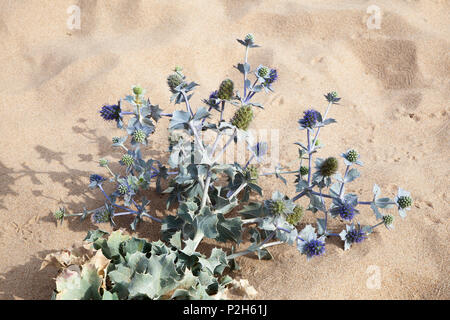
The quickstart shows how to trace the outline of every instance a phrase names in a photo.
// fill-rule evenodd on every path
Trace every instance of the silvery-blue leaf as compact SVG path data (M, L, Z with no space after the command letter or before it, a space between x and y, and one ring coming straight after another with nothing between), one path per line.
M128 95L123 99L126 101L132 104L134 104L134 96L130 95Z
M305 241L307 242L313 240L317 238L314 227L308 224L303 228L299 234L299 237Z
M293 228L282 228L288 230L291 232L287 232L283 230L278 230L276 231L276 235L277 239L286 243L290 245L292 245L296 242L298 234L298 233L297 229Z
M251 86L251 81L247 79L246 81L245 79L245 86L246 88L250 88Z
M253 86L251 89L250 87L250 91L255 92L259 92L264 88L260 85L257 85Z
M325 120L321 123L324 125L327 125L332 123L336 123L336 120L332 118L329 118Z
M342 160L344 160L344 164L347 166L351 166L353 163L347 160L345 156L344 155L344 159Z
M200 120L204 118L206 118L211 114L205 109L207 108L202 107L198 109L194 116L194 120Z
M345 181L346 183L354 181L354 180L360 176L360 175L359 171L355 168L354 168L350 170L349 170L345 179Z
M208 238L215 239L218 235L217 226L218 220L217 215L210 211L211 210L207 207L206 207L202 209L201 214L197 215L196 218L198 229L201 230L204 235Z
M340 239L341 237L341 240L345 241L346 239L347 232L345 229L343 230L339 233Z
M320 197L315 195L310 195L310 201L311 199L310 206L312 206L314 208L323 212L326 212L326 208Z
M383 218L383 216L376 205L372 202L370 206L371 208L374 212L377 220L379 220Z
M263 207L261 203L251 202L250 204L246 205L244 205L244 208L239 211L238 212L245 218L252 218L264 216L265 214L263 210Z
M326 228L326 221L327 220L323 219L318 218L317 221L317 227L318 231L317 231L319 235L325 234Z
M190 114L187 112L179 110L174 111L174 112L169 124L169 130L179 129L183 129L188 123L190 119Z
M261 187L257 185L252 183L248 183L248 185L247 186L251 188L251 189L255 191L260 195L264 194L262 193L262 189Z
M336 197L340 196L339 195L341 184L339 183L334 183L330 188L330 195Z
M344 180L341 174L341 172L340 174L339 172L335 174L334 177L337 181L342 183L343 181L344 183Z
M381 191L379 186L376 184L374 184L373 189L374 199L377 199L380 194Z
M269 251L265 248L261 249L257 249L257 255L259 260L269 260L273 259L273 257Z
M308 182L304 180L299 180L297 184L296 185L296 192L301 192L305 189L308 188Z
M351 247L351 242L350 242L346 240L344 244L344 251L349 250Z
M373 232L373 228L370 226L363 226L361 229L364 233L369 234Z
M274 223L274 217L264 217L266 218L262 218L259 222L259 228L265 230L272 231L276 229L276 227Z
M355 207L358 203L358 198L356 194L347 194L342 198L344 198L344 202L348 203Z
M380 208L391 208L395 205L391 204L392 200L389 198L379 198L375 200L375 202L376 206Z
M298 142L293 143L297 145L298 145L306 151L308 150L306 146L305 147L302 143Z
M231 218L225 218L222 214L218 214L218 220L217 227L218 235L215 239L218 241L223 242L232 241L237 243L241 243L242 229L242 221L239 217Z
M246 104L251 105L257 107L261 109L264 109L264 107L261 103L255 102L250 102Z
M285 195L280 192L277 190L273 192L272 195L271 199L274 201L284 200L285 196Z
M406 210L399 208L399 214L401 218L405 218L407 216L406 211Z

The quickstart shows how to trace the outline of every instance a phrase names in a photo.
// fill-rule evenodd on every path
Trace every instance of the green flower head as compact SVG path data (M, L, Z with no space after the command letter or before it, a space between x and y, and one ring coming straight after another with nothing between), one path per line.
M258 76L264 78L265 78L269 75L270 71L270 69L268 67L264 66L260 66L259 68L258 66L257 72Z
M133 138L136 142L140 143L144 143L146 138L146 133L141 129L137 129L139 130L134 131L133 136Z
M331 176L337 172L338 168L338 160L334 157L330 157L326 159L325 159L322 164L320 168L320 174L323 176L327 177Z
M99 160L99 166L102 167L106 167L108 165L108 161L107 159L103 159L103 158Z
M124 154L121 160L123 164L129 167L134 164L134 159L132 155L128 154Z
M62 221L65 215L65 209L61 207L61 208L58 209L60 210L56 210L53 214L54 218L58 221Z
M309 172L309 168L305 166L301 166L300 168L300 172L301 176L304 176L308 174Z
M133 92L135 95L139 95L143 94L143 88L140 86L134 86L133 88Z
M232 80L228 79L227 79L223 81L222 82L218 91L218 98L224 100L229 100L233 97L234 91L234 84Z
M271 206L271 210L273 214L278 215L284 213L285 209L286 209L286 205L285 205L284 201L280 200L275 200L277 201L272 201Z
M245 172L246 176L249 177L250 180L257 180L259 176L258 169L256 166L251 165L249 166L248 166Z
M294 210L293 208L293 213L288 215L286 218L286 221L292 225L297 225L301 220L304 214L304 210L303 207L299 206L295 206Z
M394 216L393 216L389 214L384 216L383 217L383 222L386 227L390 227L393 224L394 220Z
M357 151L353 149L348 151L346 156L347 160L353 163L357 161L359 155Z
M412 203L412 198L409 196L402 196L398 198L397 202L400 208L403 209L410 207L411 207Z
M231 123L238 128L242 130L247 131L249 127L254 115L251 106L241 106L235 113L232 119L231 118Z
M183 83L183 77L177 72L173 74L172 74L167 77L167 83L171 92L174 93L177 91L175 90L179 85Z

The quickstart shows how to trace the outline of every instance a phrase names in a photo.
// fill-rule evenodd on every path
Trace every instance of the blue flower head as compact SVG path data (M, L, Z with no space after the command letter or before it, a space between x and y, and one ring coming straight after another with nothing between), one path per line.
M303 118L298 121L299 122L301 127L304 128L313 128L317 123L321 121L321 116L319 112L313 109L311 109L306 111L305 110Z
M308 257L309 258L322 255L325 251L325 243L320 240L316 239L315 239L306 243L304 247L305 252Z
M269 76L266 81L266 84L271 84L275 82L278 78L277 70L275 69L271 69L269 75Z
M351 204L347 203L344 203L338 208L340 217L345 220L350 221L352 220L356 212L355 213L355 209Z
M218 97L218 90L214 90L216 91L211 92L208 99L204 99L203 101L212 108L218 109L220 101Z
M311 225L307 225L299 234L299 240L297 244L297 248L301 253L306 255L308 260L313 257L322 255L325 251L325 236L318 237L314 229Z
M366 239L367 239L365 232L361 231L358 227L347 232L346 238L349 242L353 243L357 243L361 242Z
M93 174L91 175L90 176L90 180L91 184L93 182L100 183L104 181L105 180L107 180L101 176L97 174Z
M104 105L100 111L100 114L103 119L107 121L109 121L113 120L117 121L121 120L121 110L120 103L116 105Z
M96 174L92 174L91 176L90 174L90 181L89 188L93 189L94 188L101 185L102 182L106 180L106 179L101 176Z
M355 243L359 243L366 239L367 239L368 234L369 234L373 231L372 227L366 226L361 227L359 224L356 225L352 223L351 225L346 225L346 229L342 231L339 235L341 239L345 242L344 246L344 250L346 250L350 249L352 244Z

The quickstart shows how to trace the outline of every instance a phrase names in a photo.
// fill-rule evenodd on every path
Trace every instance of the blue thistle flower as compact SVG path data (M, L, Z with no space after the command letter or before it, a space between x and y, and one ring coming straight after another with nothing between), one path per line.
M356 225L352 223L351 225L346 225L346 229L342 231L339 235L341 239L345 242L344 246L344 250L346 250L350 249L352 244L355 243L359 243L366 239L367 239L368 234L369 234L374 230L370 227L366 226L361 227L359 224Z
M101 223L105 223L109 222L111 218L111 214L110 210L106 209L102 209L94 212L91 217L91 221L95 224Z
M277 70L275 69L271 69L268 77L266 81L266 84L271 84L275 82L278 78Z
M340 217L345 220L350 221L352 220L356 212L355 213L355 209L351 204L347 203L343 203L338 209Z
M109 121L113 120L117 121L121 120L121 112L120 101L119 104L115 105L104 105L100 111L100 114L101 116L104 120Z
M355 228L347 232L346 236L346 240L350 242L351 243L357 243L361 242L366 239L367 239L366 234L365 232L361 231L361 229L359 228Z
M321 121L321 117L319 112L313 109L311 109L306 111L305 110L303 118L298 121L300 124L302 128L313 128L317 123L317 122Z
M304 249L305 252L308 258L315 257L313 256L318 256L322 255L325 251L325 243L320 240L316 239L313 239L305 244Z
M93 182L100 183L106 180L106 179L101 176L97 174L94 174L90 175L90 180L91 184Z

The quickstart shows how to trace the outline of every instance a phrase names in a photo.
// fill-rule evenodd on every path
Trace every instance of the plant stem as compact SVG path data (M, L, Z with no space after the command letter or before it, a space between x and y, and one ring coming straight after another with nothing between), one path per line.
M384 221L381 221L381 222L371 227L373 229L379 226L380 225L384 224Z
M304 190L298 194L293 198L292 197L292 201L295 201L304 196L309 190L310 189L306 189Z
M232 135L231 135L229 139L224 146L220 152L215 158L213 162L217 162L217 160L221 157L225 150L233 140L236 134L236 129Z
M207 176L205 182L202 199L200 209L201 210L205 207L207 198L208 197L208 193L209 187L211 180L211 175L208 169Z
M255 156L253 153L252 155L249 159L244 167L245 170L254 158Z
M372 201L358 201L358 204L367 205L371 205L372 203Z
M248 44L246 47L244 63L244 92L243 96L246 97L246 90L247 88L246 89L247 72L245 66L247 65L248 55L248 48L249 50Z
M241 221L243 225L245 224L249 224L258 222L261 219L259 218L252 218L248 219L245 219L241 220Z
M194 115L190 105L189 101L184 91L180 91L182 94L185 101L187 111L188 111L193 118Z
M193 131L194 137L202 152L206 151L204 149L204 145L203 147L202 141L198 135L197 131L193 125L192 122L189 122L189 125L192 131Z
M264 173L259 176L265 176L277 174L288 174L299 173L299 170L294 170L296 171L282 171L277 173L277 172Z
M143 216L147 217L159 223L162 223L162 220L151 215L146 213L143 213Z
M217 131L217 136L213 144L211 151L211 157L213 156L216 149L219 141L223 133L221 132L223 131L219 131L218 133Z
M312 193L310 194L317 195L323 197L334 199L338 199L339 198L330 195L319 193L315 191L311 191L313 190L309 191Z
M314 147L316 142L319 134L322 127L319 127L313 140L312 147L313 145L313 149ZM332 102L329 102L328 106L327 107L326 111L322 120L325 121L326 119L326 117L329 111L332 104Z
M312 154L312 150L310 138L310 132L307 128L307 132L308 150L308 169L309 167L308 174L308 187L311 187L311 175L312 171L311 168Z
M239 194L239 192L247 186L247 185L246 181L245 183L241 184L229 198L228 196L228 200L230 200L234 197Z
M350 166L351 165L347 165L343 180L343 181L340 188L339 194L339 198L343 197L342 196L343 191L345 183L345 180L347 176Z
M267 247L265 244L272 239L275 235L275 231L273 231L270 235L255 248L251 250L248 249L243 251L237 252L228 256L227 257L228 260L234 259L240 256L245 255L249 253L251 253L259 249L261 249ZM274 245L284 243L280 241L277 241L277 242L272 245Z
M223 121L223 114L225 106L225 101L222 101L222 103L220 115L220 122Z

